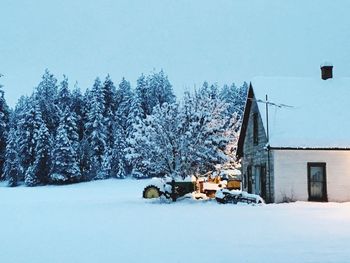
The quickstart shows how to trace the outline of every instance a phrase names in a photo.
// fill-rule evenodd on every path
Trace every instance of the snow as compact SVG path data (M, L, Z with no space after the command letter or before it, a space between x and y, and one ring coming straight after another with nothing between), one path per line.
M270 146L275 147L343 148L350 148L350 138L348 134L350 127L350 123L348 119L348 110L350 103L350 78L335 78L322 81L321 76L318 78L299 78L261 77L255 78L252 82L254 93L257 100L265 101L265 95L268 95L268 101L279 105L283 104L288 106L279 107L272 105L269 106L269 118ZM265 129L266 131L266 114L265 103L258 102L259 109Z
M166 203L141 199L143 187L151 180L107 180L66 186L24 187L10 188L0 187L1 233L0 262L13 263L49 263L73 262L77 263L102 262L199 262L203 263L222 262L342 262L349 261L350 253L348 247L350 240L350 203L307 203L301 202L286 204L277 204L257 206L237 205L221 205L213 201L205 201L185 200L174 203Z

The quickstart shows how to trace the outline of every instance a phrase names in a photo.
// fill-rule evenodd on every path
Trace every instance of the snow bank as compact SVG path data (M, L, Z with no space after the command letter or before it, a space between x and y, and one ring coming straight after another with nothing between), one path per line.
M226 262L255 262L259 263L276 262L292 263L299 262L345 262L349 261L350 225L350 203L298 203L258 206L219 205L214 201L201 202L189 200L172 203L148 202L142 199L143 186L151 180L107 180L63 186L0 188L1 232L0 262L9 263L53 263L72 262L76 263L109 262L164 262L168 263L183 262L217 263Z

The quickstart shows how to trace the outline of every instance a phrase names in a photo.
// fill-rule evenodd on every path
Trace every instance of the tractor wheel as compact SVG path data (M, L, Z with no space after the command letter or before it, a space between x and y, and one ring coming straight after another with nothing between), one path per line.
M153 185L150 185L146 187L143 192L143 198L148 199L155 198L159 198L160 196L160 189L157 187Z

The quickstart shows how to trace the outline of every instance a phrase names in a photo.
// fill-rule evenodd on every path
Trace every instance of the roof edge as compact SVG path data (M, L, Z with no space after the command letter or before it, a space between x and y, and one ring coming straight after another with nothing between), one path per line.
M239 158L243 157L243 149L244 141L246 133L247 126L249 117L249 115L251 108L252 102L251 98L255 97L254 96L253 87L252 88L252 83L250 82L248 90L247 95L244 112L243 116L243 120L241 125L240 132L237 145L236 157L239 159Z
M324 150L322 151L327 150L344 151L350 151L350 148L342 147L274 147L270 146L269 149L274 150Z

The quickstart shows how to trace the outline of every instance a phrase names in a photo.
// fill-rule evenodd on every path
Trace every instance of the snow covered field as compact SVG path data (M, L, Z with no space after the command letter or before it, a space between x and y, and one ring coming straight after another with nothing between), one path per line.
M144 201L141 197L142 190L147 181L124 180L108 180L65 186L53 186L29 188L25 187L10 188L0 187L0 221L1 229L0 262L9 263L72 262L76 263L105 262L237 262L350 262L350 203L302 203L256 206L219 205L215 201L201 202L186 200L170 204Z

